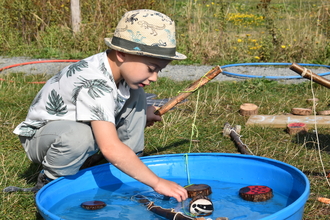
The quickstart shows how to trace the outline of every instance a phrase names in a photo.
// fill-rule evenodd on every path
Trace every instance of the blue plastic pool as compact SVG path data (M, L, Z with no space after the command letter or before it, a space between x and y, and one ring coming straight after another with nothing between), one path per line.
M254 220L259 219L268 220L272 219L283 220L300 220L303 216L304 206L309 196L309 182L307 178L300 170L286 163L262 157L237 154L215 153L193 153L189 154L176 154L142 157L142 161L159 176L176 182L183 186L191 184L209 184L213 193L209 196L214 205L214 213L207 218L227 217L231 220ZM166 208L172 208L177 211L186 213L189 200L179 204L175 199L166 200L147 186L137 181L123 173L111 164L105 164L91 168L83 170L73 176L58 179L48 184L39 191L36 197L36 202L39 212L46 220L71 219L144 219L148 220L163 219L150 211L133 199L136 194L145 196L156 204ZM238 194L239 189L249 185L264 185L273 189L274 197L266 202L252 202L241 199ZM101 200L107 204L105 208L98 210L86 210L80 207L80 203L92 200Z

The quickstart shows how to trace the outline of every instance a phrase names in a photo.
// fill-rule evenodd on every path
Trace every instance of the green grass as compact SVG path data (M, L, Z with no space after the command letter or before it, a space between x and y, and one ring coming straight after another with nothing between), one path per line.
M328 64L330 55L330 28L329 1L323 0L271 0L268 4L263 0L232 0L146 0L142 1L122 0L113 0L110 5L108 2L87 0L81 2L82 25L80 33L73 35L70 22L70 1L61 1L51 0L47 1L31 0L0 0L0 30L0 52L2 56L26 56L40 58L65 59L63 58L80 59L105 50L104 37L111 37L118 21L125 11L141 8L153 9L167 14L176 22L177 30L177 50L188 56L187 60L174 62L182 64L214 64L221 65L231 63L254 62L291 62Z
M276 115L289 113L292 107L309 107L305 99L312 98L312 87L316 97L320 100L316 110L323 110L328 109L330 91L319 85L308 82L297 84L281 84L275 81L270 81L262 79L256 79L236 82L211 82L189 97L187 102L181 104L163 116L163 121L151 127L146 129L146 147L145 151L147 155L195 152L215 152L238 153L234 143L222 134L224 122L242 126L241 139L249 148L256 155L279 160L292 165L303 171L309 179L311 184L311 194L306 204L304 218L306 220L319 219L328 219L330 206L316 201L317 196L330 197L330 187L324 175L320 160L318 146L319 146L325 171L330 171L330 128L318 128L319 142L311 127L308 134L291 136L282 128L274 128L255 126L245 126L247 119L238 113L239 107L242 103L250 102L259 106L259 114L265 114ZM44 81L49 76L16 74L0 76L6 81L0 81L0 123L1 129L0 152L0 189L12 185L23 187L32 187L35 183L40 166L32 163L27 159L18 139L12 132L16 125L25 119L27 109L35 95L42 85L28 82ZM0 219L40 219L37 214L32 193L1 193L0 206ZM187 87L192 82L175 82L166 78L160 78L158 82L146 88L146 92L157 94L159 98L167 98L176 96L178 92ZM192 124L196 114L196 129L192 138L194 141L190 144Z

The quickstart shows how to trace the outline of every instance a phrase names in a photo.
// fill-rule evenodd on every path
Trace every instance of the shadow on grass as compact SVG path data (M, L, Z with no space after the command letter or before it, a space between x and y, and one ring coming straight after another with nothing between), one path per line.
M154 149L150 151L147 152L146 151L144 156L147 156L163 152L168 150L172 148L178 147L182 145L190 142L190 140L182 139L184 140L177 141L161 148Z
M42 165L40 164L35 163L31 163L29 167L22 173L20 174L20 178L21 178L25 179L28 184L36 183L37 182L37 178L39 174L42 169Z
M316 133L306 132L302 132L304 133L300 133L296 134L295 139L292 141L297 144L305 144L306 148L312 150L318 150L318 143L321 150L329 154L330 152L330 135L328 134L320 134L320 132L317 136ZM324 173L321 172L311 171L306 170L303 172L307 175L317 176L320 177L324 177ZM329 177L330 173L330 170L329 170L325 172Z
M316 133L307 132L309 133L304 132L306 133L298 133L293 141L294 143L299 144L305 144L307 149L317 149L319 142L320 149L329 153L330 153L330 134L320 134L320 132L317 136Z

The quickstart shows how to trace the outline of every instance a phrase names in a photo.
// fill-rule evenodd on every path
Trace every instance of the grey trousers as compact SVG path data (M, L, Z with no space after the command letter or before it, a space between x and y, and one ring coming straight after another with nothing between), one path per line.
M85 123L73 121L51 121L39 129L33 137L24 137L20 136L20 140L24 148L29 159L36 163L42 163L45 174L50 178L55 179L62 176L73 175L77 173L82 165L88 157L96 153L99 149L97 145L90 125ZM116 118L116 126L118 135L121 141L130 147L135 153L143 151L144 147L144 130L146 123L146 100L144 90L140 88L136 90L131 90L131 95L125 104L123 108Z

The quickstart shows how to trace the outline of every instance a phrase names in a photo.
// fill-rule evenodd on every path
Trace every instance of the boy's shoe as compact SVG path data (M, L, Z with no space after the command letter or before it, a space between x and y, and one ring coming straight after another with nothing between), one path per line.
M53 179L48 178L44 173L44 170L43 170L39 173L38 177L37 182L35 186L31 188L22 188L14 186L10 186L3 189L3 192L16 192L20 191L27 192L34 192L35 194L45 185L53 180Z
M38 176L37 182L35 186L31 191L36 193L37 192L44 186L53 180L53 179L48 178L44 172L44 170L41 170L41 171Z

